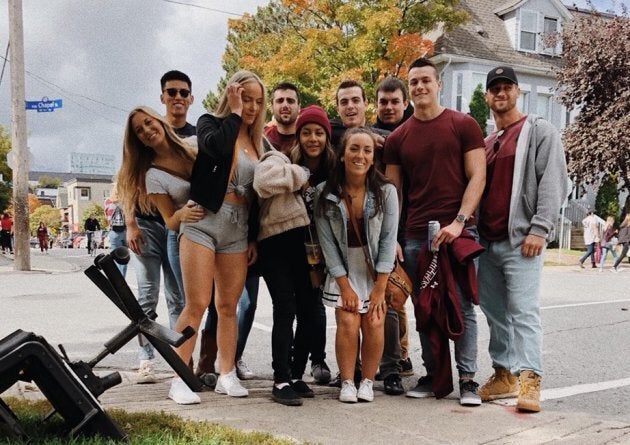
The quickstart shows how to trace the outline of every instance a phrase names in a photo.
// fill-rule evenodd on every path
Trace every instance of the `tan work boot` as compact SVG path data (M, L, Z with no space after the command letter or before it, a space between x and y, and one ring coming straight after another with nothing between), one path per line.
M530 370L522 370L519 378L520 382L520 389L516 406L517 410L528 412L538 412L541 410L540 403L540 385L541 377Z
M482 401L490 401L498 399L518 397L519 391L519 386L517 378L504 368L495 368L495 372L481 388L479 388L478 393Z

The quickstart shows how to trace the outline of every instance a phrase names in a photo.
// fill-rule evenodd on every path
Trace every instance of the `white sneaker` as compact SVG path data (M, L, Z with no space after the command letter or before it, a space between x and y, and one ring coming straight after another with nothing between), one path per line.
M248 390L242 386L236 374L236 370L232 369L230 373L219 376L215 389L215 392L221 394L226 394L232 397L248 397Z
M339 401L347 403L357 403L357 390L353 380L344 380L342 383L341 389L339 397Z
M367 402L372 402L374 398L373 389L373 381L366 378L361 381L357 394L357 400Z
M152 360L141 360L139 368L137 374L137 378L136 383L141 384L152 384L157 382L157 380L154 369L154 365Z
M175 403L183 405L198 404L201 402L199 396L192 391L181 378L175 377L172 381L170 389L168 394L168 398L172 399Z
M255 378L256 377L254 373L248 367L244 360L240 359L236 362L236 369L237 375L240 380L250 380Z

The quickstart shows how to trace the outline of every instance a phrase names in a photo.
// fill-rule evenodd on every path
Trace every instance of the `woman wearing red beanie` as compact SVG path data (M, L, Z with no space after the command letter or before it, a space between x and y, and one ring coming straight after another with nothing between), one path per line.
M296 122L296 143L290 153L293 162L279 151L265 153L256 167L253 187L262 199L260 210L260 227L258 239L259 259L263 275L273 301L272 366L274 371L273 400L279 403L292 406L301 405L304 398L312 398L315 394L302 379L310 351L315 350L321 294L319 278L323 276L323 261L312 219L313 198L315 186L326 179L326 174L334 164L334 153L330 144L330 124L324 110L316 106L303 108ZM296 332L294 337L293 324L297 318Z

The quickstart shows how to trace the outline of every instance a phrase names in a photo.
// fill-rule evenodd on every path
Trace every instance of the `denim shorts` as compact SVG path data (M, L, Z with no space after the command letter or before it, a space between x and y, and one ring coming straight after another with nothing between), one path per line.
M248 208L243 205L235 204L224 201L220 209L215 213L208 211L205 217L200 221L193 223L182 223L179 233L194 242L210 249L217 253L241 253L247 251L248 219Z

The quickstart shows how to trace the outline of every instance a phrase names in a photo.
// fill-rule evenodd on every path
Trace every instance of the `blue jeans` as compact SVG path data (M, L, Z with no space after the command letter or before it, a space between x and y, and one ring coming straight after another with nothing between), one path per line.
M242 357L253 323L257 306L260 276L256 275L248 275L244 288L238 302L237 311L237 319L238 331L236 353L235 361L238 361ZM209 306L204 329L211 337L216 337L216 333L218 317L213 297Z
M179 244L178 240L179 232L168 229L167 238L167 252L168 260L178 286L179 291L182 296L185 295L184 291L182 275L180 261L179 248Z
M167 251L167 230L164 224L154 221L141 218L136 218L144 239L141 255L134 255L136 276L138 288L138 302L145 313L155 312L157 307L160 287L160 268L164 276L164 290L169 316L169 327L173 328L184 306L184 296L180 293L177 281L169 263ZM154 358L153 346L141 336L140 343L139 360L145 360Z
M462 294L461 289L457 285L457 291L464 324L464 334L455 342L455 359L460 377L473 377L477 371L477 323L474 305L469 297ZM418 295L420 284L417 273L417 259L420 249L427 249L426 241L410 239L406 239L403 251L404 261L403 265L405 270L413 282L413 295ZM435 368L428 338L423 333L419 333L422 350L422 354L423 364L429 377L433 374ZM476 229L466 228L472 233L476 233Z
M595 259L595 255L594 251L595 247L595 243L591 243L586 245L586 251L584 255L579 259L579 263L582 264L584 263L586 259L590 256L591 258L592 268L596 267Z
M494 242L482 241L486 250L480 257L478 279L480 306L486 316L490 330L489 352L494 368L502 367L517 375L521 370L531 370L542 377L542 346L543 332L539 309L539 295L540 279L543 262L543 254L535 257L525 257L521 255L520 248L513 248L508 240Z
M117 232L111 229L108 234L109 241L110 245L110 250L123 246L127 247L126 240L126 231L124 230L121 232ZM124 278L126 275L127 265L125 264L123 265L116 263L116 265Z
M600 261L599 267L600 271L602 271L604 266L605 261L607 257L609 251L610 251L613 257L613 261L617 261L617 255L611 242L609 242L602 246L601 260Z

